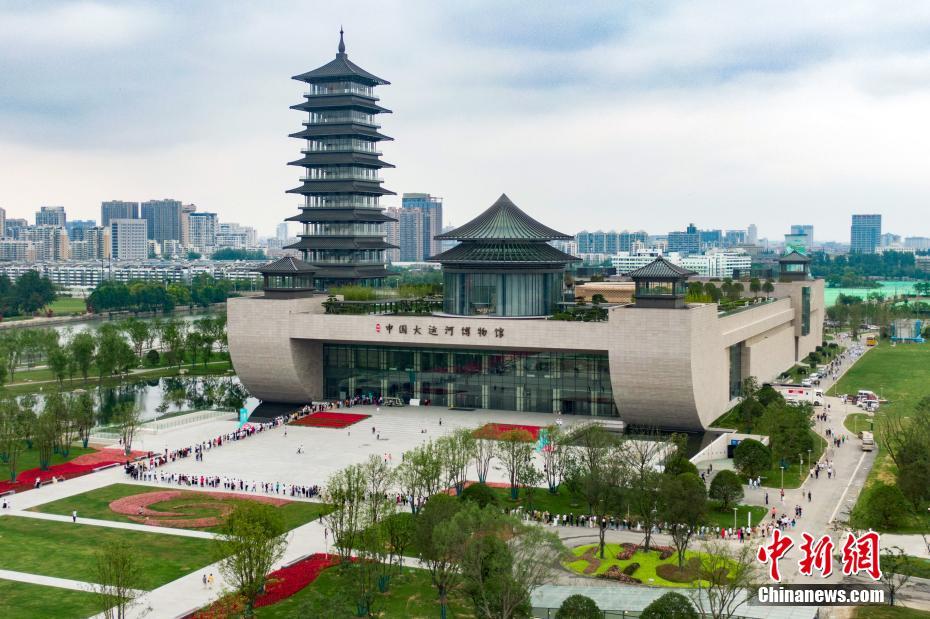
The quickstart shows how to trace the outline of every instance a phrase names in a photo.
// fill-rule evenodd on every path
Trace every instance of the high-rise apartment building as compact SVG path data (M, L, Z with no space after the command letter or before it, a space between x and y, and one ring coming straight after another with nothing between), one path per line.
M141 216L147 223L148 240L154 240L160 243L165 240L181 240L182 205L180 201L171 199L145 201L141 205Z
M403 193L402 198L402 209L420 209L420 233L422 237L420 253L413 261L423 261L441 252L441 242L433 237L442 233L443 202L441 197L434 197L427 193Z
M283 241L286 241L289 237L289 227L287 222L282 222L277 225L276 230L276 239Z
M874 253L879 246L881 234L881 214L852 214L850 249L851 253Z
M66 229L62 226L52 225L39 225L32 227L28 227L21 230L21 240L32 242L35 247L37 261L57 261L69 259L70 255L69 241Z
M5 220L5 237L15 239L21 239L21 231L29 227L28 220L21 218L13 218Z
M35 262L36 258L36 253L34 244L28 241L15 240L11 239L0 240L0 261L11 262Z
M190 246L190 222L189 218L192 213L196 212L196 205L192 204L186 204L181 206L181 233L179 241L181 246L186 247Z
M139 219L139 202L113 200L111 201L103 201L101 204L101 227L108 228L112 219Z
M96 227L96 221L92 220L71 220L67 222L65 227L70 241L80 240L84 240L86 230Z
M35 215L36 226L42 226L47 225L65 227L67 222L65 210L64 206L41 206L39 211Z
M0 239L1 239L6 237L6 210L0 207Z
M84 230L84 241L87 245L87 252L90 260L105 260L110 258L111 254L110 231L110 227L98 226Z
M121 261L132 260L144 260L148 258L148 223L146 219L111 219L110 226L111 256L113 260Z
M788 236L792 237L791 246L805 253L809 252L814 246L814 226L806 224L800 225L796 224L791 226L789 235L786 235L786 245L788 245Z
M911 248L917 251L923 251L930 250L930 237L921 237L913 236L904 238L904 247Z
M194 212L189 214L190 240L188 246L197 252L206 256L212 253L217 248L217 239L218 219L216 213L200 212Z
M675 252L683 255L696 254L700 252L700 241L699 234L694 224L690 224L685 232L679 231L673 231L668 233L667 238L667 252Z
M618 252L625 251L630 252L636 245L648 243L648 232L640 230L642 231L631 232L627 231L621 232L618 237Z
M747 229L746 242L750 245L756 245L758 242L758 227L754 224L750 224Z

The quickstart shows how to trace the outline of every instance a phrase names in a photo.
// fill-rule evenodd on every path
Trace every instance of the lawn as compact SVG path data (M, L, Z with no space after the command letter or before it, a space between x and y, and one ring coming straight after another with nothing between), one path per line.
M51 617L58 619L82 619L96 614L101 611L96 593L59 588L7 580L0 580L0 616L21 619L45 619Z
M725 511L719 509L717 502L711 500L708 512L707 524L711 526L719 526L725 528L732 528L734 522L732 506ZM753 526L760 522L767 514L767 508L759 506L737 505L737 526L748 526L748 521L747 514L751 512Z
M926 579L930 579L930 559L926 559L914 556L908 556L909 562L906 568L901 570L901 572L912 576Z
M402 617L410 619L432 619L439 616L440 612L436 591L426 570L405 568L402 574L394 577L391 581L389 590L384 594L380 594L374 610L384 617ZM315 581L296 594L277 604L256 609L256 616L260 619L289 619L293 617L313 617L310 607L305 607L314 599L332 600L337 598L339 590L345 586L344 579L337 568L330 568L323 571ZM470 618L475 616L471 604L466 601L462 595L450 595L449 618Z
M39 458L37 449L23 450L18 456L16 467L18 473L31 469L39 467ZM55 465L64 463L84 454L93 452L96 450L77 446L72 446L67 457L60 454L53 454L51 460L50 465ZM0 462L0 481L6 481L10 480L10 472L8 463L4 462Z
M74 314L80 314L86 312L86 301L82 298L60 296L42 310L51 310L55 316Z
M618 566L621 570L633 563L638 563L639 567L632 575L646 585L669 587L691 587L692 583L670 581L658 575L657 568L663 565L673 565L677 567L677 553L664 560L660 560L660 553L652 549L648 553L639 550L629 560L619 560L615 557L624 549L618 544L605 544L605 559L600 560L597 552L598 544L590 544L576 547L569 549L574 559L566 561L563 566L576 573L585 575L594 576L605 573L613 566ZM687 561L700 558L701 552L687 551L685 555ZM591 550L593 553L596 567L592 571L590 567L593 563L583 556Z
M870 423L873 419L872 415L869 415L865 413L850 413L844 420L844 426L853 436L857 436L857 432L872 430L872 424Z
M926 611L912 609L899 606L879 605L869 605L856 608L855 619L930 619L930 612Z
M831 395L857 392L861 389L873 390L888 400L875 415L876 427L880 424L882 419L889 416L910 417L916 404L921 398L930 394L930 343L920 344L899 344L893 347L888 342L883 342L867 353L851 367L830 391ZM879 479L891 484L896 483L896 472L892 461L877 442L877 458L866 482L866 488ZM900 531L926 532L930 519L925 512L915 519L914 526L906 527ZM859 495L861 500L864 492Z
M498 496L500 508L508 510L521 506L526 510L536 510L559 514L565 514L574 513L579 514L588 513L587 503L579 496L571 494L563 483L556 494L549 493L548 488L535 488L532 492L532 498L529 497L525 488L521 488L516 502L510 498L510 488L492 488L493 492Z
M179 490L175 487L157 487L126 484L113 484L104 487L34 507L31 511L63 515L70 515L74 509L83 517L130 523L135 522L126 515L118 514L110 510L109 503L114 500L128 496L150 492L170 490ZM329 506L325 504L294 501L278 508L283 517L288 531L318 518L320 514L329 512ZM206 506L199 509L190 507L191 498L180 498L148 505L150 509L161 511L171 511L180 510L179 513L192 518L216 516L216 510ZM198 529L208 531L218 531L220 526ZM198 497L202 494L191 492L189 497Z
M154 589L213 562L213 541L167 534L150 533L13 516L0 517L0 569L4 569L85 581L94 581L91 568L94 564L96 553L107 544L114 543L132 547L143 565L141 589Z
M804 458L803 468L798 459L793 458L789 461L784 473L784 487L789 489L798 488L809 473L808 454L803 454ZM761 475L763 487L772 488L781 488L782 472L777 463ZM827 441L813 430L809 430L814 440L814 448L810 455L810 463L817 462L827 445Z

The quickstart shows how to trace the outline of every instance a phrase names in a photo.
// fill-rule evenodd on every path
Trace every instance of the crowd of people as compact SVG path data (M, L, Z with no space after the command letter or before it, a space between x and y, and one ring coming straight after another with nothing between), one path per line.
M196 487L288 496L302 498L312 498L320 495L320 487L315 484L292 484L275 481L246 480L234 477L170 472L159 470L164 465L193 457L195 461L203 461L205 454L224 445L256 436L273 429L285 428L288 422L316 411L320 405L307 405L293 414L279 416L269 421L257 423L249 423L238 429L189 446L159 453L149 452L148 457L132 462L125 462L125 471L133 480L177 485L188 487Z

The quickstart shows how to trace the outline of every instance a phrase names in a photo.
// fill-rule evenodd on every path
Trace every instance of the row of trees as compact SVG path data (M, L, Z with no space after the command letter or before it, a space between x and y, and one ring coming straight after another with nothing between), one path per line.
M926 277L926 274L916 268L914 254L901 252L887 251L878 254L853 253L845 255L832 255L821 252L813 252L810 256L812 260L810 266L812 274L816 277L823 277L831 286L858 287L866 278L887 279L912 278Z
M55 286L46 276L40 276L38 272L30 270L24 273L13 283L6 274L0 275L0 314L4 316L29 315L33 314L50 303L55 299Z
M735 281L730 278L725 278L721 281L700 282L696 281L688 283L687 298L689 302L717 303L736 302L743 298L747 288L743 282ZM754 299L763 293L767 296L774 292L774 284L772 280L763 281L758 278L751 278L748 283L748 288Z
M232 293L234 286L232 282L205 274L199 274L193 278L190 284L136 281L127 283L111 280L103 281L96 287L87 300L88 311L98 313L112 311L154 312L158 311L169 312L178 306L198 306L205 307L215 303L224 302Z

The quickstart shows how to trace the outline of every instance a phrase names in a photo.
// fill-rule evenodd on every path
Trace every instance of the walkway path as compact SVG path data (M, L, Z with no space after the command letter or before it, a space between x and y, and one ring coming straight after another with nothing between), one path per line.
M34 574L22 572L0 569L0 579L15 581L47 586L88 592L92 592L97 590L98 585L94 583ZM139 590L135 590L137 595L142 595L146 592Z
M155 526L99 519L81 517L78 513L77 523L84 525L96 526L152 533L204 539L213 539L218 536L214 533L196 530ZM73 519L69 516L30 511L17 510L10 513L10 515L46 520L71 523Z

